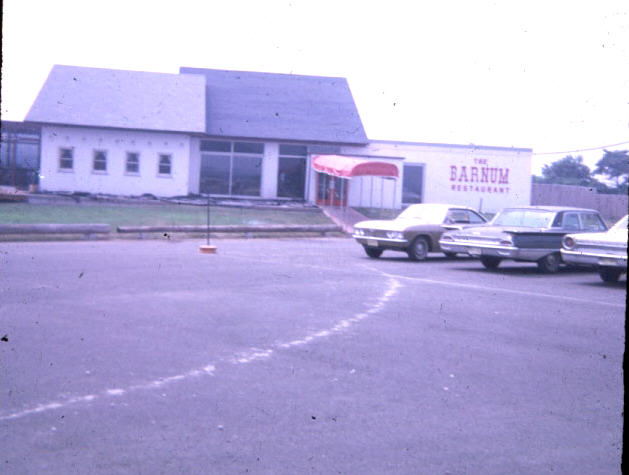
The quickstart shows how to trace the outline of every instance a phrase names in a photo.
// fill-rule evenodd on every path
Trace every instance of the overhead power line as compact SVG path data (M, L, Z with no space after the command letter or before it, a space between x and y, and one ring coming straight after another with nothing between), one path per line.
M562 151L552 152L534 152L533 155L550 155L555 154L572 153L590 151L599 150L617 146L622 145L629 144L629 140L628 142L623 142L612 144L596 147L582 149Z

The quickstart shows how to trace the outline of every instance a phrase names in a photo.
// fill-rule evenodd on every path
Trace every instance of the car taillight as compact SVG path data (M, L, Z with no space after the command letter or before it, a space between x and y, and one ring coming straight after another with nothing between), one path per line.
M575 241L572 237L568 236L565 236L563 240L563 246L567 249L571 249L575 247Z

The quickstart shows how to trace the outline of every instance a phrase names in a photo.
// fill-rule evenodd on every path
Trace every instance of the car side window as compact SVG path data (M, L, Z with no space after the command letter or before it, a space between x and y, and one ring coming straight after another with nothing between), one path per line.
M564 229L572 231L572 230L576 231L580 230L579 218L577 213L565 213L563 220L563 227Z
M469 214L466 210L454 209L449 209L445 222L449 224L469 224L470 222Z
M592 213L583 213L581 216L584 231L605 231L606 228L599 215Z
M487 221L485 219L475 212L469 211L469 215L470 223L473 224L479 224L484 223Z

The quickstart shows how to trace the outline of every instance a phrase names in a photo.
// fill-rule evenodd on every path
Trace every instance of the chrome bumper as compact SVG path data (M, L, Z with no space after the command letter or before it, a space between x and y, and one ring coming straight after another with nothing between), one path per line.
M611 254L601 252L601 253L586 252L580 251L573 251L561 249L561 254L564 261L571 264L581 265L609 267L615 267L627 269L627 256L622 256Z
M353 234L353 238L359 243L364 246L373 247L395 247L406 248L408 245L408 241L405 239L395 239L379 237L360 236Z
M529 261L536 261L556 251L552 249L520 248L510 246L492 245L484 243L473 242L469 243L465 243L454 241L440 241L439 242L441 249L445 252L460 253L464 253L473 257L488 256L496 257L506 259L522 260Z

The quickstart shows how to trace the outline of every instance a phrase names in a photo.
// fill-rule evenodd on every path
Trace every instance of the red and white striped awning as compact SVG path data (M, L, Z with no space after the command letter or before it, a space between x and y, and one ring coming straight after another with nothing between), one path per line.
M392 163L368 160L345 156L335 155L314 155L312 162L312 166L316 171L339 177L349 178L357 176L375 176L395 178L399 177L398 167Z

